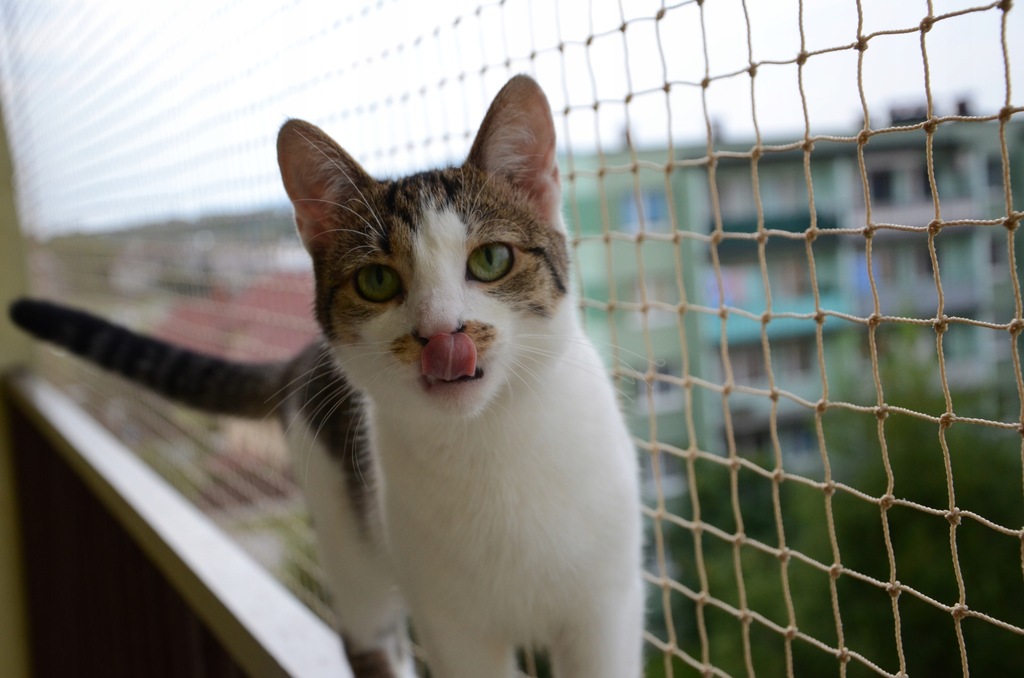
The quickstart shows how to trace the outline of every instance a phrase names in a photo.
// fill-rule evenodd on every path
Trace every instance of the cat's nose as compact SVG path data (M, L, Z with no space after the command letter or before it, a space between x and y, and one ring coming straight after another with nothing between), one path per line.
M455 323L436 325L423 325L413 330L412 335L420 344L425 346L431 338L437 335L462 333L465 329L465 324L461 323Z

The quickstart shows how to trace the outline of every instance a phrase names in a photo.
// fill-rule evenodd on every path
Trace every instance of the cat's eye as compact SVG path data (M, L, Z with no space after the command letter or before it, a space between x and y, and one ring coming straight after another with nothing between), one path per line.
M390 267L380 264L371 264L362 268L357 272L355 281L357 290L362 297L371 302L381 303L391 300L401 292L401 281L397 272Z
M504 277L512 268L513 258L511 249L508 245L500 243L490 243L477 248L470 254L467 264L467 269L471 278L484 282L492 282Z

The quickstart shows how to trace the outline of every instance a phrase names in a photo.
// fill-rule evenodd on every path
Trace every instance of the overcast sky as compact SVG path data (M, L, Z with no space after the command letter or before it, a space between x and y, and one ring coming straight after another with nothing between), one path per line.
M512 72L532 72L546 89L557 113L563 138L577 152L621 144L627 124L636 145L652 147L703 141L705 118L699 83L708 74L707 104L710 117L730 141L753 138L750 62L759 63L754 98L761 133L771 139L797 139L805 127L795 64L791 63L801 50L799 0L747 0L750 32L741 0L706 0L676 3L635 0L510 0L484 3L399 0L353 3L293 0L205 0L156 4L127 0L0 0L0 94L17 167L23 223L36 234L103 228L174 217L193 218L212 211L243 211L283 202L272 147L277 128L289 116L320 123L374 173L391 174L461 159L488 101ZM969 99L976 114L996 114L1007 97L1000 35L1003 11L990 9L938 21L925 36L931 88L938 115L951 112L957 100ZM890 106L923 104L925 83L920 32L873 36L864 54L863 85L874 128L886 125ZM812 134L852 132L861 123L856 50L844 49L810 57L802 71ZM858 36L858 0L804 0L803 30L806 52L850 45ZM861 0L862 35L916 28L929 11L926 0ZM1010 11L1008 30L1013 92L1022 91L1024 12ZM933 0L934 16L985 5L957 0Z

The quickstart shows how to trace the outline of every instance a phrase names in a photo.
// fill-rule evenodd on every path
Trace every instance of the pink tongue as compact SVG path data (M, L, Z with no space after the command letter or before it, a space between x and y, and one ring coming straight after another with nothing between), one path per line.
M449 334L439 334L430 338L422 353L421 359L422 375L445 381L453 381L464 376L475 376L477 354L475 345L468 335L463 332L457 332Z

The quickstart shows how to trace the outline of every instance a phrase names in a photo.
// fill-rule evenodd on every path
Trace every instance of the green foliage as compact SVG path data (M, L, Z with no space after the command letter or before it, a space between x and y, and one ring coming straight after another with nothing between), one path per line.
M878 498L888 491L887 457L892 479L892 496L944 513L952 506L1013 530L1024 524L1020 437L1018 432L959 422L945 429L931 421L904 413L891 413L880 422L874 415L834 412L825 423L830 459L834 459L836 479ZM888 583L891 575L884 526L890 535L896 581L949 608L961 600L955 566L960 566L967 607L1013 625L1024 626L1024 591L1020 540L992 529L969 517L951 518L958 526L952 532L950 518L897 504L884 513L876 506L841 492L834 497L836 539L844 567ZM962 663L953 615L906 591L898 595L897 604L907 671L912 675L947 675ZM847 646L895 673L898 667L894 606L888 593L845 576L836 582ZM942 416L947 406L933 368L916 360L908 337L897 335L879 365L886 402L932 416ZM967 618L962 623L969 668L973 675L1002 675L1012 666L1024 645L1024 638L982 620ZM979 412L991 411L992 393L984 388L959 389L950 394L954 411ZM809 615L822 612L820 601L800 598L800 610ZM886 443L884 457L879 432Z
M839 645L835 606L837 602L844 646L891 673L901 670L897 647L902 646L907 672L916 676L960 675L961 653L953 615L921 597L951 608L961 600L954 563L960 567L967 608L1024 628L1024 582L1020 541L961 514L951 542L949 477L956 507L1012 530L1024 524L1020 436L1016 431L958 422L944 429L929 419L892 411L880 420L873 414L831 408L822 417L832 479L874 498L883 497L891 484L891 496L929 509L894 503L884 513L879 505L840 488L830 495L818 487L790 479L780 484L777 499L786 545L828 568L835 562L834 548L845 571L869 577L883 586L845 572L833 582L827 571L793 558L787 565L747 544L737 552L732 543L706 530L698 537L680 527L664 532L677 580L699 593L697 554L701 550L710 596L739 608L741 580L748 607L784 628L790 623L783 587L784 578L791 590L796 627L833 648ZM789 658L783 637L754 620L749 626L749 640L745 642L743 624L732 615L707 605L703 612L710 663L732 675L748 675L744 648L748 646L756 675L786 675L789 660L796 676L838 675L841 667L836 656L800 639L793 640ZM773 547L780 546L771 479L742 468L736 471L708 460L697 460L694 475L701 519L732 536L742 519L745 536ZM879 367L887 403L932 416L944 414L946 404L932 367L914 360L911 345L896 336ZM966 617L961 624L971 675L1005 675L1020 657L1024 637L983 620ZM697 605L685 596L673 596L670 605L680 648L701 660ZM953 411L984 412L992 409L993 394L983 389L957 389L952 393ZM843 392L842 399L864 403L876 400L872 380ZM660 601L652 599L652 633L667 638ZM690 496L670 508L688 520L695 517ZM855 658L846 669L849 677L876 675ZM652 656L647 676L667 675L662 656ZM774 467L766 450L745 456L767 470ZM903 591L894 599L885 588L893 569ZM678 661L672 675L695 675ZM738 515L729 497L735 484Z

